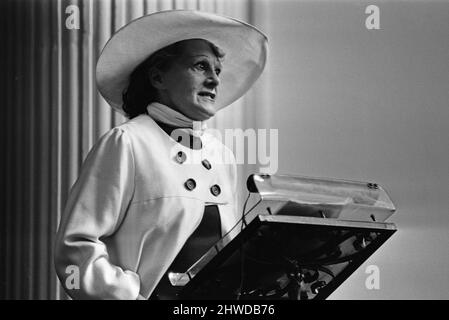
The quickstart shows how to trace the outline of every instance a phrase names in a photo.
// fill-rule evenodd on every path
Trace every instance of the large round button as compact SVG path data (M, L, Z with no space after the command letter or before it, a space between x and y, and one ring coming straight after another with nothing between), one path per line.
M211 165L209 161L207 159L203 159L205 160L202 160L202 165L208 170L212 169L211 168Z
M211 192L214 196L218 196L221 192L221 190L219 186L220 185L215 185L211 186L210 190Z
M185 182L184 186L185 184L186 189L188 189L190 191L194 189L195 189L196 185L196 183L194 179L189 179Z
M181 151L179 151L176 155L176 161L181 164L185 162L187 157L185 153Z

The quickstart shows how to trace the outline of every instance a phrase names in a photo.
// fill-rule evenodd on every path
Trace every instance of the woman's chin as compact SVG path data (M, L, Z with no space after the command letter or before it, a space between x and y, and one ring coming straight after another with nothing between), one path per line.
M213 117L213 115L200 115L202 116L198 116L191 120L198 121L205 121Z
M204 121L209 119L214 116L216 112L214 107L212 106L210 107L206 107L198 108L193 120L200 121Z

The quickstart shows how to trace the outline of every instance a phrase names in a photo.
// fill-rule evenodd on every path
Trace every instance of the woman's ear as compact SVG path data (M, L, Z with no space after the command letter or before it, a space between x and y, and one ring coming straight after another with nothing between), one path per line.
M157 89L160 90L166 89L163 83L163 77L162 73L159 69L155 68L151 68L148 73L149 80L152 86Z

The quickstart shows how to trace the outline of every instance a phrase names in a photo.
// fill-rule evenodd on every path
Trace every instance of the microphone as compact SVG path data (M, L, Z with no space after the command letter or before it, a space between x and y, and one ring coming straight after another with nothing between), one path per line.
M257 187L255 182L255 178L259 180L269 179L270 177L270 175L266 174L252 174L248 177L247 182L247 188L249 192L254 193L259 193L259 191Z

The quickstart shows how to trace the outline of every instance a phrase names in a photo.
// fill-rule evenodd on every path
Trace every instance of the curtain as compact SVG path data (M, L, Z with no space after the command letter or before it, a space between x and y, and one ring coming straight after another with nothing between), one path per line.
M112 111L96 90L95 81L95 65L102 48L113 32L135 18L160 10L173 9L195 9L223 14L255 24L263 22L263 15L254 1L248 0L75 0L5 0L0 2L1 37L3 46L1 53L1 95L6 101L6 112L3 116L4 128L1 140L6 151L4 164L1 171L2 189L0 231L1 235L0 250L1 267L0 278L0 299L65 299L65 294L61 291L53 266L53 244L59 221L70 188L77 178L82 162L95 141L108 130L126 120L120 115ZM261 79L254 89L243 98L218 114L209 126L220 129L265 127L269 114L264 105L264 83ZM245 190L244 183L248 173L258 168L250 165L241 165L239 169L240 185L239 194L243 195Z

